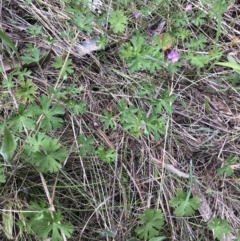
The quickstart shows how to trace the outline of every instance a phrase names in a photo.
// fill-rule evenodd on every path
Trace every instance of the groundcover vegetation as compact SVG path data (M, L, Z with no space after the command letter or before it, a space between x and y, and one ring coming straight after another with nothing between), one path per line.
M5 0L0 3L1 74L0 169L0 220L1 240L65 240L150 241L173 240L187 241L194 240L236 240L240 240L240 182L239 161L240 145L239 141L240 127L240 66L239 62L240 8L238 1L230 0L138 0L134 1L126 0Z

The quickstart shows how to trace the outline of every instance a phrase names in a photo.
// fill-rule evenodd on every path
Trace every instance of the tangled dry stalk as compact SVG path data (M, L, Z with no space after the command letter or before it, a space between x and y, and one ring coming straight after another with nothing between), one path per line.
M170 74L163 71L150 75L142 71L131 74L117 57L117 47L83 56L80 42L104 31L97 26L91 36L80 32L75 33L75 42L62 41L59 33L67 29L66 23L67 18L62 1L36 1L36 5L27 5L24 0L15 1L11 0L2 2L1 15L1 25L14 41L22 53L26 44L30 42L43 49L50 49L43 40L48 36L57 40L52 54L68 54L73 60L75 72L67 82L59 82L59 86L66 86L72 82L83 87L83 93L75 99L84 99L88 104L88 113L80 116L69 113L64 117L65 125L60 134L56 132L50 133L61 140L69 150L69 155L62 172L58 174L55 196L56 206L64 207L66 216L75 226L74 237L70 240L111 240L120 241L127 240L133 227L137 225L137 217L147 207L153 206L162 208L166 222L166 227L170 234L169 240L213 240L203 221L208 221L214 214L226 219L234 229L240 228L239 170L236 169L236 178L222 178L217 175L217 170L228 156L238 156L240 152L239 139L239 125L240 97L238 88L233 88L225 78L231 71L215 67L208 71L208 75L200 76L190 71L189 66L185 66L184 75ZM155 141L150 137L135 138L129 135L118 125L115 130L104 130L99 120L105 109L116 114L116 105L123 97L130 105L135 104L139 109L150 110L147 102L135 94L135 90L140 86L143 80L157 84L159 92L167 88L178 97L173 104L174 110L167 123L167 134L159 141ZM190 167L190 160L192 160L193 175L196 179L193 188L194 195L200 196L201 206L195 218L177 218L172 216L169 202L177 188L187 187ZM106 164L94 157L82 158L70 152L78 145L76 139L79 133L84 133L93 138L100 145L116 148L118 155L116 163L112 166ZM43 196L41 185L36 182L37 177L20 169L18 174L11 173L11 181L7 184L11 187L10 196L16 202L19 209L29 204L18 195L26 187L37 195ZM221 28L225 35L221 47L225 53L233 51L233 56L237 55L237 50L232 50L226 44L232 37L239 34L239 19L232 24L232 18L238 14L240 10L237 4L232 3L224 15ZM58 74L51 66L51 58L43 65L41 73L33 71L32 78L40 93L45 93L48 86L55 86L54 80L58 80ZM29 36L25 30L32 20L43 27L42 39ZM13 104L8 98L8 103L2 102L2 121L11 113ZM50 189L54 186L55 177L50 175L46 181ZM209 38L209 42L215 41L208 28L202 30ZM106 237L106 229L115 234L114 238ZM187 51L184 46L179 45L179 51ZM129 36L123 36L122 40L127 41ZM112 42L116 41L115 36L111 36ZM230 235L224 240L233 240ZM210 26L216 28L211 21Z

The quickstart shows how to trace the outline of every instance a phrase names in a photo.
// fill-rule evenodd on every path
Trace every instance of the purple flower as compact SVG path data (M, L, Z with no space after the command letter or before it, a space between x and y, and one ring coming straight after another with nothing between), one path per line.
M193 10L192 9L192 4L188 4L185 9L185 11Z
M139 18L140 14L138 11L135 11L133 14L136 19Z
M178 61L179 59L179 55L177 51L172 50L168 55L168 57L171 61L173 63Z

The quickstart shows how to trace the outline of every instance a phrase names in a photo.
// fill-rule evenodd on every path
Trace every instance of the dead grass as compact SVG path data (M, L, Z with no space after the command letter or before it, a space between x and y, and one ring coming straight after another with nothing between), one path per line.
M54 202L56 208L60 207L67 220L71 221L75 228L74 235L70 240L107 240L124 241L133 235L133 230L138 224L137 219L146 207L162 208L166 222L165 229L168 240L213 240L211 232L207 229L201 213L197 211L196 216L189 218L178 218L172 215L173 211L169 205L169 201L174 195L177 188L186 188L189 181L161 168L163 163L172 164L177 170L189 174L191 159L193 163L193 174L197 179L202 194L212 213L227 220L235 230L240 228L239 170L235 174L235 178L225 178L217 175L217 170L228 156L239 155L239 118L240 100L239 91L223 78L230 75L233 71L217 67L210 70L205 69L202 75L192 72L187 65L181 74L171 75L162 71L149 75L142 71L132 74L128 71L127 66L119 60L116 47L85 56L80 53L79 40L86 39L103 31L96 26L93 35L85 35L79 31L74 45L60 37L60 32L67 29L66 21L69 17L64 11L64 5L57 1L38 1L30 7L23 0L3 2L2 11L2 27L16 43L22 53L26 43L31 42L44 49L48 48L44 38L50 36L57 40L54 54L69 54L74 61L75 72L67 82L59 82L59 86L66 86L72 81L85 90L78 98L88 102L87 114L77 116L70 113L65 114L65 127L58 132L54 131L48 134L60 139L68 149L69 155L64 167L57 177L50 175L45 178L51 192L57 178ZM115 105L123 98L129 103L147 111L150 108L144 98L140 98L135 94L143 80L157 84L160 92L167 88L179 98L173 103L174 111L168 120L168 133L158 142L149 137L134 138L117 126L116 130L104 130L99 118L106 109L116 114ZM20 210L28 205L31 199L46 199L39 177L21 159L15 172L9 171L9 178L5 186L1 188L3 201L10 198ZM81 158L75 151L78 145L76 139L80 132L94 138L98 146L113 147L118 151L118 159L114 165L107 165L95 157ZM239 6L233 2L224 15L221 27L222 33L220 47L224 53L231 51L236 54L238 48L230 49L226 43L239 33ZM50 60L39 72L33 70L32 77L40 93L46 93L46 86L55 86L59 74L52 69ZM43 27L43 36L36 38L29 36L25 31L27 25L36 23ZM213 43L216 26L210 19L203 29L197 29L209 37L209 43ZM12 113L13 101L2 100L2 122ZM105 229L115 234L115 238L107 237ZM179 45L179 52L187 51L184 46ZM20 143L24 141L24 134L19 135ZM16 229L15 240L20 240ZM153 162L152 157L160 161L159 163ZM116 40L116 36L111 36L111 40ZM117 69L122 75L112 71ZM196 0L195 6L201 7ZM194 27L190 25L190 29L194 32ZM5 190L10 188L6 196ZM30 240L29 236L24 240ZM127 40L127 36L122 37Z

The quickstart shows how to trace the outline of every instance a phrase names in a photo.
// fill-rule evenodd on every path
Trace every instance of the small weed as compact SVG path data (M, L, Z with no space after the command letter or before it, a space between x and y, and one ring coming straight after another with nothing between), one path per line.
M52 241L61 241L62 239L62 235L63 233L66 237L70 238L73 231L73 227L72 226L69 222L63 223L62 222L63 218L61 212L62 211L56 211L52 212L47 208L46 203L42 202L40 204L35 202L31 202L29 209L22 213L20 220L18 221L18 225L21 230L29 234L33 234L42 239L45 239L50 236Z
M95 154L102 160L107 163L111 163L114 162L117 156L117 154L115 150L114 149L114 148L107 149L107 150L100 146L100 147L97 148L97 150L95 150Z
M219 239L217 240L222 240L224 234L229 234L231 230L229 225L226 220L219 219L218 217L214 217L211 221L211 222L208 223L208 228L213 231L213 237Z
M178 189L175 194L176 196L170 200L170 206L174 208L175 208L174 214L177 216L189 216L193 215L195 211L199 208L199 204L200 204L199 198L195 197L189 198L189 194L180 189Z
M159 231L163 228L164 222L164 218L162 213L161 210L151 209L149 208L144 211L144 213L139 216L139 219L142 225L143 226L137 227L135 231L137 235L140 239L150 239L154 240L157 238L155 237L159 236ZM155 239L151 239L154 238L155 238Z

